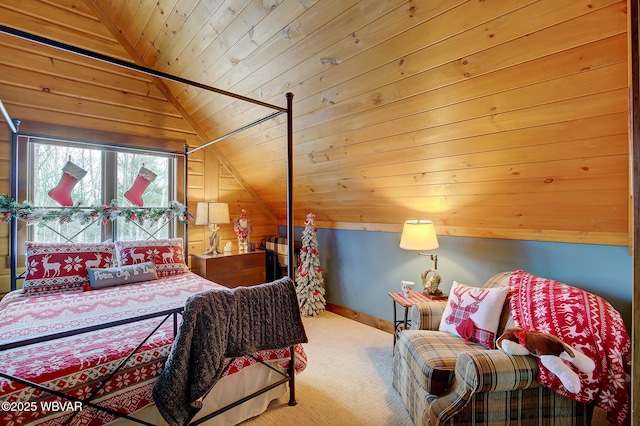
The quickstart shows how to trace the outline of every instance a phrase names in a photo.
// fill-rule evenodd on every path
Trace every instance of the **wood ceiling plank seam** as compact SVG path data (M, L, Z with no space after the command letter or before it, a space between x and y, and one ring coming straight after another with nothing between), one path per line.
M34 102L42 109L61 112L66 111L71 115L93 118L98 118L119 123L134 124L144 127L163 129L171 131L188 133L192 131L186 124L182 118L176 118L154 113L149 111L136 114L120 105L113 105L96 102L90 99L82 99L49 93L45 93L37 90L23 90L0 83L0 88L2 88L3 98L18 104L20 96L30 96L29 101L20 102L23 106L31 105L35 107Z
M97 119L91 116L78 115L67 112L61 113L54 109L34 105L11 102L14 110L17 117L29 117L33 115L33 111L41 112L40 120L44 123L62 125L69 127L78 127L109 132L131 133L132 135L170 139L180 139L188 141L192 140L195 135L191 133L178 132L164 129L138 125L133 125L123 122L112 122L101 118Z
M446 13L436 15L433 20L446 20L448 25L439 25L445 28L441 34L433 30L430 24L428 32L419 26L411 27L392 38L393 33L380 35L380 42L360 52L347 53L355 47L348 36L344 47L346 52L335 55L328 55L339 57L341 67L334 66L319 74L309 77L303 86L305 90L301 91L298 102L304 101L317 84L327 85L331 75L344 72L348 75L340 75L335 78L343 82L358 76L353 73L361 72L358 70L369 68L361 64L368 64L366 60L360 60L364 56L371 55L379 51L383 51L385 56L394 56L393 61L397 59L398 52L410 53L412 46L423 48L425 43L429 46L434 46L450 37L451 23L465 20L449 18ZM487 21L495 20L495 16L501 16L502 12L491 9L491 15L481 18ZM357 57L361 66L345 68L344 64L353 59ZM470 15L464 8L462 12L458 12L462 17ZM485 21L475 22L476 27L482 25ZM520 0L525 4L529 4L533 0ZM518 8L511 2L507 4L511 8ZM361 31L357 39L365 38ZM372 33L379 35L381 31L375 31L371 29ZM456 7L450 10L459 10L463 7ZM329 50L337 50L334 44ZM386 46L390 43L395 44L394 46ZM461 32L465 26L460 25ZM268 98L271 94L263 94ZM478 3L466 3L465 5ZM478 12L472 15L478 16ZM274 87L273 83L268 87ZM427 21L432 25L432 21Z
M139 78L135 78L122 74L114 74L107 67L98 68L88 63L70 61L63 57L41 56L19 48L21 56L18 61L23 65L15 65L16 54L11 50L5 48L9 46L0 42L0 57L6 52L11 52L10 61L0 61L0 63L19 69L23 69L27 71L36 69L42 74L50 76L63 78L72 74L75 66L80 66L91 71L86 75L75 75L76 81L94 85L98 87L112 89L147 97L156 100L166 101L165 97L150 81Z
M519 129L501 133L438 141L424 144L414 137L414 133L404 133L406 141L397 134L391 137L364 141L347 147L332 148L324 150L313 151L307 155L300 155L295 164L302 166L311 166L315 164L329 162L337 166L346 158L356 158L378 154L383 150L392 154L396 151L406 152L412 158L422 150L428 150L431 158L495 151L516 147L543 146L560 142L577 141L584 138L607 136L621 134L627 119L623 114L592 118L588 120L575 120L567 122L549 124L532 128ZM371 160L368 156L367 164L371 164ZM239 168L247 165L245 164L238 164Z
M250 29L251 30L229 48L225 53L224 57L221 57L208 68L205 72L210 81L217 86L224 87L231 87L225 84L223 77L237 68L239 63L241 65L246 57L265 43L272 36L278 34L282 34L282 29L288 23L300 16L306 10L312 7L317 0L309 1L302 3L297 0L284 0L281 4L266 15ZM241 93L245 93L236 88L234 91ZM208 97L201 91L200 96Z
M207 23L218 8L223 4L224 0L217 0L217 4L213 10L209 3L200 1L193 10L185 21L184 25L179 28L175 36L168 47L161 52L157 62L158 68L168 72L175 61L179 61L181 57L190 44L195 41L195 36L205 29ZM225 87L223 86L215 86L218 87Z
M304 101L297 101L296 105L299 116L298 117L304 116L305 112ZM298 129L303 128L307 125L304 121L305 120L298 119L296 123L296 126ZM601 27L597 27L593 25L587 25L587 27L592 28L598 28L599 32ZM612 28L620 28L620 26L618 22L617 24L613 25ZM318 124L317 120L314 119L314 125ZM339 106L334 105L333 107L338 108ZM568 33L572 33L574 32L570 32Z
M408 44L414 38L420 40L420 32L415 38L411 32L409 37L401 39L397 38L381 46L378 50L388 51L396 53L407 49L407 54L393 56L389 54L385 62L395 62L408 54L419 51L426 51L431 58L440 57L450 54L449 58L438 65L475 53L494 48L511 40L526 37L530 37L531 33L536 33L555 26L567 20L570 21L576 19L575 13L582 9L570 0L557 4L567 9L563 14L559 9L554 10L553 21L534 20L530 18L531 13L535 15L531 9L540 8L542 2L535 2L516 9L509 14L496 17L488 16L486 20L453 36L445 39L440 43L432 43L425 47L420 45L415 49L401 48L403 44ZM603 5L594 5L593 9L585 8L582 16L588 16L600 10L607 9L606 5L613 3L615 16L619 16L620 1L615 0L602 0ZM517 29L512 29L509 35L500 34L504 40L498 41L493 33L497 33L500 26L505 26L508 17L509 26L515 19L519 19L519 25L512 25ZM374 51L365 51L357 58L360 63L378 63L383 61L368 61L361 56L378 53ZM323 75L322 84L328 84L331 80L327 74L334 72L343 67L332 67ZM453 49L457 46L472 46L476 52L464 52ZM491 24L499 27L493 28L492 37L485 34ZM306 97L304 92L298 96L299 102ZM312 92L309 84L305 84L305 89ZM428 31L418 27L415 31ZM478 43L477 40L485 40L484 44ZM386 46L393 41L394 46ZM624 25L618 25L617 28L624 28ZM448 24L448 19L443 25ZM316 93L321 91L312 91Z
M18 23L21 28L25 29L30 33L43 36L45 34L52 35L52 39L63 41L66 40L71 40L82 47L121 59L125 58L119 45L112 40L106 40L94 37L90 34L74 28L68 28L57 24L56 22L37 19L29 15L21 14L9 9L4 9L4 11L0 11L0 23L9 25ZM0 3L0 10L4 7Z
M274 37L283 38L283 28L296 20L307 11L311 10L318 0L310 0L303 3L296 0L283 0L280 4L252 26L250 30L243 37L238 40L204 72L211 83L219 87L231 87L232 82L228 84L224 78L230 74L236 75L238 79L250 73L244 66L240 66L248 56L266 44ZM193 98L201 98L205 99L218 98L209 96L204 91L196 94ZM234 91L240 93L251 93L235 87ZM182 101L193 100L192 99L182 99ZM191 107L192 116L195 111Z
M198 56L196 60L183 69L181 75L189 76L197 81L205 81L211 83L215 81L218 70L211 68L217 64L220 66L218 61L225 57L227 53L241 37L251 32L251 29L262 19L273 10L263 8L260 0L253 0L246 5L241 11L235 14L229 23L217 36L214 43L209 44L203 52ZM231 62L226 58L227 67ZM278 3L283 0L277 0Z
M177 75L189 75L186 71L187 67L198 61L201 61L205 53L206 48L213 44L217 38L227 27L233 21L229 16L229 14L233 15L238 13L237 9L230 6L225 7L220 7L212 13L205 25L196 35L194 39L197 41L190 45L190 47L184 51L180 61L174 61L167 71ZM175 86L172 82L168 82L168 87L179 101L183 103L179 95L182 91L188 91L190 87L182 88L184 87ZM241 12L244 6L239 8Z
M121 12L124 6L125 2L120 0L111 0L108 5L105 11L107 15L112 22L117 22Z
M95 24L99 24L100 22L85 5L84 0L37 0L55 8L63 9L67 12L72 14L81 16L94 22ZM111 35L101 26L95 26L94 31L102 33L106 39L111 39Z
M304 115L305 113L304 100L297 100L297 109L299 116ZM623 28L625 26L620 24L620 19L615 19L614 24L611 26L618 29ZM609 10L610 15L611 13L616 18L618 18L619 13L614 13L618 9ZM301 123L299 119L296 124L297 128L300 128L304 126L304 123ZM207 131L211 132L222 131L220 130L212 130L206 129ZM594 28L594 24L586 27ZM614 5L619 7L619 2L614 4ZM338 108L338 105L334 105L333 108ZM572 34L576 31L572 31L568 34ZM223 124L219 123L218 126L223 126ZM578 28L583 28L584 26L582 25ZM318 123L314 121L314 125ZM600 26L595 28L601 28ZM458 53L463 53L461 52L455 52ZM307 87L309 85L304 85ZM600 9L605 10L606 9Z
M295 164L309 174L327 173L336 169L359 170L363 175L374 174L380 177L382 170L393 173L397 171L397 167L421 161L425 168L429 169L429 163L433 163L440 170L455 170L462 167L471 168L487 164L485 157L490 156L490 160L494 165L501 161L505 164L517 164L517 159L524 157L529 161L534 161L541 156L551 159L558 156L561 150L565 150L563 158L574 158L578 156L588 155L593 156L627 153L628 134L621 134L566 141L549 140L542 143L505 147L482 151L478 149L460 149L456 152L450 153L442 153L453 144L448 144L436 153L426 147L417 147L410 149L380 152L356 157L351 156L343 159L320 163L303 163L299 161ZM274 170L273 163L269 163L269 158L264 158L261 164L267 164L264 168L257 167L253 164L236 166L242 171L243 175L250 175ZM505 162L504 156L510 157L511 162ZM362 168L361 164L366 164L366 168ZM376 174L371 170L379 170Z
M451 75L450 81L442 81L442 73L440 69L446 66L457 69L458 61L449 63L435 70L430 70L399 81L391 86L378 86L369 92L351 97L336 105L341 105L347 102L365 104L372 108L382 108L392 103L413 98L417 100L428 96L430 100L441 96L444 105L484 96L490 93L497 93L504 92L543 81L563 77L572 73L576 74L590 68L592 69L613 63L626 62L626 54L624 49L611 49L611 43L606 43L603 47L605 53L618 52L615 57L605 56L606 62L599 63L598 57L590 58L588 53L597 50L598 42L595 42L596 46L589 45L589 48L582 46L572 50L514 65L489 73L477 75L472 78ZM385 90L390 92L390 95L397 94L397 100L385 95ZM617 39L624 42L625 34L620 34ZM565 68L570 65L576 68L570 71ZM301 104L301 109L305 109ZM433 77L429 78L432 73Z
M586 175L592 176L607 175L613 170L621 170L628 161L628 155L600 157L589 162L583 159L550 161L539 163L514 166L507 165L476 168L472 170L459 169L453 172L447 171L437 171L417 173L404 173L404 170L392 177L352 177L346 178L334 176L334 180L329 180L322 176L297 174L298 186L316 186L322 184L337 186L336 181L345 188L361 184L370 189L375 189L408 186L415 184L442 184L466 182L517 181L521 179L533 178L546 179L550 177L559 178Z
M397 34L401 34L407 31L407 25L398 24L388 29L382 18L390 15L397 16L394 20L399 20L407 14L403 6L394 7L390 6L388 10L384 9L384 14L376 16L370 23L360 16L358 27L354 32L351 27L338 42L321 44L327 47L313 56L309 57L309 52L304 55L309 58L291 68L284 74L280 74L281 79L289 80L287 75L293 73L305 75L305 73L298 68L317 69L317 64L324 61L326 65L331 66L330 58L339 58L342 63L347 59L357 55L364 49L371 49L371 47L365 47L359 40L370 36L374 41L370 44L377 45ZM451 0L446 3L437 3L432 10L423 17L425 23L434 16L439 16L445 11L454 8L460 4L460 0ZM280 91L280 84L272 80L265 83L261 93L263 97L270 98ZM227 105L226 108L232 108L240 112L241 110L237 106ZM319 77L319 73L307 78L311 81ZM410 28L418 27L418 22L414 23L412 18ZM304 91L300 90L301 94L300 99L306 98ZM532 0L518 0L522 1L534 1ZM357 39L353 39L357 33ZM193 117L198 119L197 114ZM234 90L241 90L235 87Z
M35 72L29 69L16 68L17 73L0 62L0 72L3 76L3 84L9 84L31 90L41 90L47 93L51 93L81 100L91 100L97 103L102 103L113 106L124 106L128 109L166 115L175 118L181 117L173 107L166 99L149 101L147 96L130 93L125 93L121 90L111 87L100 87L90 83L86 83L60 76L54 76L49 82L42 78L43 73L39 71Z
M324 36L311 34L315 38L322 38L322 43L314 42L312 50L303 46L298 49L300 53L304 52L304 56L308 57L316 51L318 58L313 59L313 67L317 60L322 60L322 56L327 58L333 55L321 55L322 48L335 50L338 43L344 43L347 48L352 48L360 43L360 39L373 36L377 39L388 39L393 35L419 25L425 21L456 7L463 2L457 0L453 0L445 4L439 3L431 9L424 15L424 8L420 7L413 10L407 11L404 4L389 3L384 10L377 10L375 16L368 14L363 17L360 12L361 6L349 10L355 9L360 23L354 32L352 25L348 27L350 31L345 33L336 31L332 28L322 28ZM371 28L375 23L380 22L382 16L386 18L395 13L402 17L408 14L412 18L409 25L405 22L392 29L387 28L382 24L378 27ZM293 62L280 56L268 62L267 66L276 66L276 71L272 72L272 77L282 75L283 71L279 68L282 63L291 63ZM245 92L252 91L261 91L260 85L265 84L273 87L273 82L262 81L245 88L247 84L246 79L241 87L234 87L234 89ZM328 36L335 37L335 34L342 34L341 40L333 40ZM299 66L302 55L298 54L294 62ZM289 48L284 54L291 57L294 52ZM253 78L256 73L252 72L249 77ZM267 96L263 92L261 96ZM265 65L261 65L263 70ZM339 22L334 25L338 26Z
M585 232L581 231L565 232L557 232L538 229L525 230L503 229L496 228L491 230L491 232L481 230L477 228L458 227L452 226L448 227L438 226L439 233L443 235L463 236L512 240L521 240L540 241L564 243L589 244L624 246L628 246L628 233L624 233L624 235L605 232Z
M119 28L120 32L126 36L140 6L140 1L128 0L124 4L121 10L120 14L115 22L116 27Z
M113 38L100 27L95 24L99 23L95 17L77 13L75 10L67 8L62 4L40 0L27 2L15 0L4 0L0 5L0 9L4 9L12 12L18 15L25 15L35 20L41 20L52 24L56 24L66 29L76 32L108 42L114 42ZM7 25L18 25L19 21L7 20Z
M502 111L498 113L479 114L472 118L457 120L443 120L435 121L431 119L431 124L427 125L431 111L363 127L356 126L351 120L349 124L356 129L348 133L348 137L357 140L367 140L376 138L387 137L395 135L394 131L389 130L391 125L396 125L405 132L424 131L428 129L435 130L447 130L453 126L478 120L482 122L489 117L494 124L496 130L509 130L514 128L505 124L507 119L513 118L522 115L523 110L532 113L539 111L552 110L561 113L556 117L549 117L549 121L540 120L541 117L534 117L524 118L518 127L531 127L550 122L563 122L571 119L591 117L595 115L621 112L619 107L623 100L619 97L604 101L608 105L617 106L609 111L591 112L581 117L574 115L567 111L560 111L560 107L579 108L590 107L589 101L600 102L602 93L619 93L618 89L606 90L567 99L540 103L534 106L525 106L508 111ZM337 132L347 130L337 126L341 123L333 123L333 129L328 126L326 130L318 128L314 130L320 138L324 134L330 135L332 131ZM472 128L456 129L459 135L476 135ZM587 102L587 104L575 106L577 99ZM440 117L447 113L440 111ZM451 138L458 137L451 134ZM617 99L618 102L611 102Z
M328 24L320 24L326 22L325 13L331 16L342 16L344 11L357 4L359 0L350 0L346 1L336 0L330 0L322 3L327 8L322 8L319 12L315 12L315 8L310 8L304 15L306 19L298 23L292 22L293 28L302 28L311 27L311 31L308 33L307 37L314 33L318 28L318 26L325 26ZM285 46L279 46L280 50L274 52L274 58L289 64L296 64L302 56L301 52L307 52L311 49L317 48L318 42L305 48L298 48L299 44L305 43L306 37L301 37L292 41L291 37L287 38L283 31L283 37L276 35L275 38L279 40L285 40L293 45ZM189 103L193 102L203 94L198 93L193 96L183 93L178 93L178 98L184 103L186 108L191 111L195 111L196 107ZM253 71L245 66L247 59L240 64L246 72L237 73L244 76L248 73L257 73L262 72L254 67ZM233 89L243 93L248 93L251 91L239 86ZM265 49L265 51L272 48L271 44L267 43L257 50ZM329 37L325 37L321 42L331 44L333 38ZM282 57L281 53L285 54L288 52L293 52L286 57ZM233 70L227 73L236 73L237 65ZM337 27L347 28L346 23ZM335 30L327 35L334 36ZM231 87L231 85L227 86L223 80L222 82L227 87ZM385 5L391 2L384 2ZM332 25L335 20L331 20ZM261 96L259 92L257 96Z
M417 211L421 210L429 213L430 219L434 221L436 226L441 222L450 222L457 223L460 217L472 220L488 222L492 219L498 224L497 220L512 221L518 223L528 222L535 223L542 221L551 221L557 223L561 220L565 220L567 228L575 230L575 221L592 221L600 222L607 219L615 221L626 226L626 220L610 206L589 206L585 209L577 209L573 206L566 208L551 209L538 206L526 206L522 208L518 206L490 206L486 207L468 206L463 208L443 210L438 206L430 206L426 204L419 207L404 206L403 204L390 204L385 207L369 207L360 214L365 222L373 222L375 217L382 218L388 216L397 215L396 211L401 210L405 212L413 210ZM340 206L331 209L331 215L350 216L357 212L357 208ZM522 213L526 207L527 213ZM556 219L554 215L561 216Z
M591 127L590 120L604 120L606 126L618 126L621 130L627 119L626 114L618 112L613 114L605 113L580 119L571 119L518 128L507 131L495 130L485 133L458 135L450 135L444 132L441 137L434 135L432 129L425 129L417 131L397 134L380 138L363 138L361 142L327 151L335 156L337 152L348 150L367 149L370 140L380 143L391 141L405 147L420 146L445 143L450 144L455 144L465 139L478 138L486 138L495 141L496 138L507 138L512 136L512 132L517 132L514 137L518 137L519 134L533 130L546 136L550 129L558 127L558 131L564 134L571 132L574 127L569 123L576 121L583 123L581 129ZM298 155L297 164L305 158L309 157L314 150L311 144L312 149L307 152L297 149ZM323 151L318 149L318 157L322 159ZM601 121L596 121L595 125L601 125ZM563 129L567 126L571 126L567 129Z
M309 138L301 137L302 136L299 132L296 139L296 150L299 152L303 152L308 153L310 150L305 149L305 145L311 143L316 144L316 137ZM355 138L346 138L346 136L343 140L357 141ZM251 137L248 135L243 135L243 137ZM331 141L332 144L335 144L335 141ZM266 129L261 129L262 133ZM349 127L351 128L354 126L352 125ZM318 148L314 148L315 151ZM530 74L529 72L525 74Z
M592 69L588 71L517 88L510 88L504 91L497 91L489 95L457 103L441 106L435 96L429 97L419 96L410 98L391 109L387 108L380 108L366 113L367 123L391 122L395 120L414 121L409 117L420 115L419 120L423 120L431 125L429 115L441 116L434 123L444 124L446 122L463 121L475 117L516 110L574 98L622 87L626 85L627 71L627 63L618 63L613 65ZM304 127L300 121L305 122L312 118L320 125L334 120L322 120L316 113L312 116L300 117L296 124L300 127ZM348 120L350 127L361 128L354 120ZM595 85L590 81L585 81L593 76L601 85ZM429 101L433 101L437 104L429 105ZM469 115L465 115L464 111L468 111ZM409 111L410 116L404 111ZM357 114L365 114L361 111Z
M152 14L150 14L149 18L140 36L134 46L134 49L140 57L144 57L152 46L153 41L163 26L168 16L166 11L173 9L178 0L158 0Z
M254 89L246 90L240 86L234 86L245 79L261 73L261 69L257 67L250 68L248 62L249 58L260 56L259 62L265 66L284 51L290 49L306 34L314 31L328 19L322 14L331 14L340 13L348 6L355 4L357 0L346 1L342 0L327 0L322 2L322 6L319 10L306 2L307 9L295 19L288 23L275 34L251 52L239 63L233 69L228 71L217 80L215 84L223 87L234 87L234 91L245 93L253 93ZM220 100L226 105L225 99ZM260 97L260 92L255 94ZM214 97L217 104L218 98Z
M199 0L180 0L174 7L169 14L163 26L154 39L152 43L153 47L149 49L143 58L150 68L159 69L163 69L162 65L158 63L158 59L162 53L172 42L181 26L183 26L185 22L197 5Z
M266 216L271 220L274 225L278 223L278 220L269 207L263 202L259 198L253 189L242 177L235 169L229 160L213 144L209 148L216 156L220 162L224 164L227 169L232 172L240 185L255 199L256 203L263 211ZM161 79L152 76L152 80L156 85L165 95L168 101L173 105L183 118L183 119L199 137L202 142L207 142L206 135L192 119L179 102L175 98ZM108 20L105 24L110 32L112 32L122 46L130 55L134 62L138 63L146 67L146 65L143 59L129 43L113 24ZM93 2L89 5L94 8L98 16L101 17L101 11Z
M90 9L85 6L84 0L38 0L44 3L46 3L57 7L66 9L69 11L74 13L96 21L98 22L94 15L91 13Z
M383 129L396 128L402 128L404 133L410 133L447 125L452 125L458 122L464 122L480 117L475 117L463 119L457 121L451 120L451 114L445 112L440 115L448 118L449 122L437 123L433 123L429 126L423 126L427 119L428 113L421 113L416 120L412 120L411 117L405 118L401 118L394 120L399 125L391 127L388 122L366 127L359 127L352 121L347 122L349 128L356 128L356 130L350 132L349 135L343 135L344 140L348 138L355 141L376 139L384 137L391 137L396 136L395 130L391 134ZM553 100L552 102L540 103L534 106L523 106L520 108L509 111L502 111L497 114L504 114L524 109L537 108L544 105L560 102L568 102L566 99L564 100ZM310 152L305 151L303 142L296 145L296 153L310 154ZM330 127L330 132L337 132L341 130L335 123L331 123L334 125ZM490 117L496 115L489 110L489 114L479 115ZM296 133L296 140L305 139L299 137L300 133ZM412 122L417 123L414 125L408 124ZM588 84L589 88L594 87ZM624 82L619 83L624 85Z
M548 205L552 205L559 210L570 208L575 209L578 204L582 208L587 206L610 209L626 200L628 193L627 189L588 191L577 194L571 192L537 193L486 194L481 196L475 195L453 196L415 196L407 198L394 197L388 200L373 198L367 201L367 207L380 208L388 208L390 204L400 202L404 207L417 208L426 205L442 208L442 212L452 212L464 207L472 207L489 209L504 208L507 217L513 216L511 212L530 208L548 210ZM339 202L340 208L345 210L356 209L362 206L362 199L344 199ZM585 212L588 217L594 217L591 212ZM588 203L584 203L585 198L589 199ZM324 204L324 201L318 200L318 203Z
M61 138L69 138L83 140L87 139L92 140L100 140L105 142L124 145L131 144L143 147L151 147L170 150L182 150L185 143L191 143L195 140L199 141L198 137L193 133L182 133L175 137L164 136L157 133L150 134L148 129L142 129L136 128L138 133L123 133L122 130L114 131L106 131L101 129L95 130L91 127L81 127L81 123L77 123L79 127L72 127L59 124L51 124L27 119L21 121L21 127L26 132L38 135L48 135ZM140 134L140 130L144 130L144 134Z
M612 173L607 175L539 179L535 178L522 179L517 182L510 181L490 182L476 182L444 184L430 184L416 185L409 188L388 188L360 190L353 190L343 193L330 189L325 186L316 188L311 191L298 194L295 199L299 202L310 202L314 201L328 203L352 200L366 201L375 196L379 196L385 199L407 199L412 197L437 196L473 196L520 193L525 194L546 194L558 192L577 193L600 190L626 190L628 185L624 182L628 177L628 173ZM261 197L268 203L272 203L282 198L280 192L261 192Z
M456 166L449 165L445 168L431 168L424 162L409 163L400 171L388 171L378 174L366 174L359 170L354 170L350 172L331 176L326 173L319 173L311 175L305 174L296 174L303 184L307 182L314 185L332 185L338 180L345 182L368 182L374 179L380 181L401 176L419 176L420 181L431 182L424 180L436 175L440 178L439 183L444 183L442 177L456 177L455 182L460 182L459 178L470 179L469 174L477 173L474 181L483 181L488 179L481 176L490 172L493 180L500 180L499 174L509 169L515 180L524 175L522 170L527 171L543 163L548 162L558 167L561 161L566 161L567 168L574 167L578 162L583 162L585 158L571 158L559 159L555 156L545 160L515 163L508 163L504 161L493 164L489 162L472 168L452 168ZM621 157L628 160L628 154L611 154L591 158L596 164L603 163L608 164L612 162L617 163ZM534 177L548 179L548 176L567 176L568 171L559 170L551 174ZM578 175L593 171L593 167L583 166L589 168L584 170L573 169L573 175ZM610 171L604 172L599 168L597 174L608 174Z
M135 16L124 35L125 37L132 46L135 46L144 30L157 3L145 0L141 0L136 11Z

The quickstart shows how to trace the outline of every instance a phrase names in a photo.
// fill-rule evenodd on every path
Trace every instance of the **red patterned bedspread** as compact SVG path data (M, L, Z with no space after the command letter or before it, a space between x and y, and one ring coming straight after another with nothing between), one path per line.
M509 283L513 290L510 302L510 308L516 323L522 328L551 334L560 338L566 343L582 352L596 363L596 370L589 375L576 370L582 384L580 392L573 394L566 389L555 375L548 371L538 360L539 370L538 381L556 392L580 402L595 403L607 411L607 419L614 425L628 425L630 421L629 377L631 364L631 348L630 341L620 314L604 299L588 292L556 281L535 276L522 271L511 272Z
M0 344L8 342L117 320L182 307L189 296L217 286L192 272L160 280L83 292L64 292L47 295L26 297L20 292L9 293L0 303ZM59 390L79 398L87 398L97 387L101 379L108 375L144 338L164 317L157 318L4 351L0 355L0 371ZM95 402L121 412L131 413L153 403L151 393L155 379L162 368L173 340L173 321L169 319L136 353L122 369L97 394ZM114 420L113 416L91 408L82 409L47 393L0 378L0 425L36 424L59 425L72 413L79 411L71 424L101 425ZM284 366L290 357L288 349L261 351L256 356L262 360L281 361ZM250 356L235 359L225 376L257 363ZM306 367L306 356L301 346L296 346L296 369L299 373Z

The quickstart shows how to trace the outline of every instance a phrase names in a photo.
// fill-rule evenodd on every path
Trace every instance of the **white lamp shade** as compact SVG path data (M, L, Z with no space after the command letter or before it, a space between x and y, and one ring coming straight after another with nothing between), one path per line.
M400 242L400 248L407 250L433 250L439 248L439 245L433 222L428 220L407 220L404 224Z
M195 224L198 225L218 224L229 223L230 221L229 209L227 203L205 202L198 202L197 207Z

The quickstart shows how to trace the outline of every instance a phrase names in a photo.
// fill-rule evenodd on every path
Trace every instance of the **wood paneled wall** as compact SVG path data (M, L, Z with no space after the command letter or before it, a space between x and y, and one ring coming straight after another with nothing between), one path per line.
M629 207L627 2L616 0L444 0L436 2L416 0L263 0L173 0L169 2L99 0L8 0L0 6L0 23L128 60L269 103L285 106L285 92L294 92L294 205L296 224L302 224L307 213L314 212L321 227L399 231L405 218L434 219L439 233L463 236L628 245ZM185 141L193 147L268 114L268 109L176 83L163 82L6 36L0 36L0 96L15 117L143 137ZM219 198L216 189L224 177L203 177L220 162L237 184L229 200L253 199L256 216L266 215L272 224L285 222L285 118L281 116L216 144L193 169L195 201Z

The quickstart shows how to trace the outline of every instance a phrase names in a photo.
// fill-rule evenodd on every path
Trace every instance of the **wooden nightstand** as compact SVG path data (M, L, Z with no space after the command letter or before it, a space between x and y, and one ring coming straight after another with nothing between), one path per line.
M244 253L218 254L218 256L191 254L191 271L209 280L231 288L239 286L247 286L261 284L265 282L266 278L266 261L265 252L259 250L254 252Z

